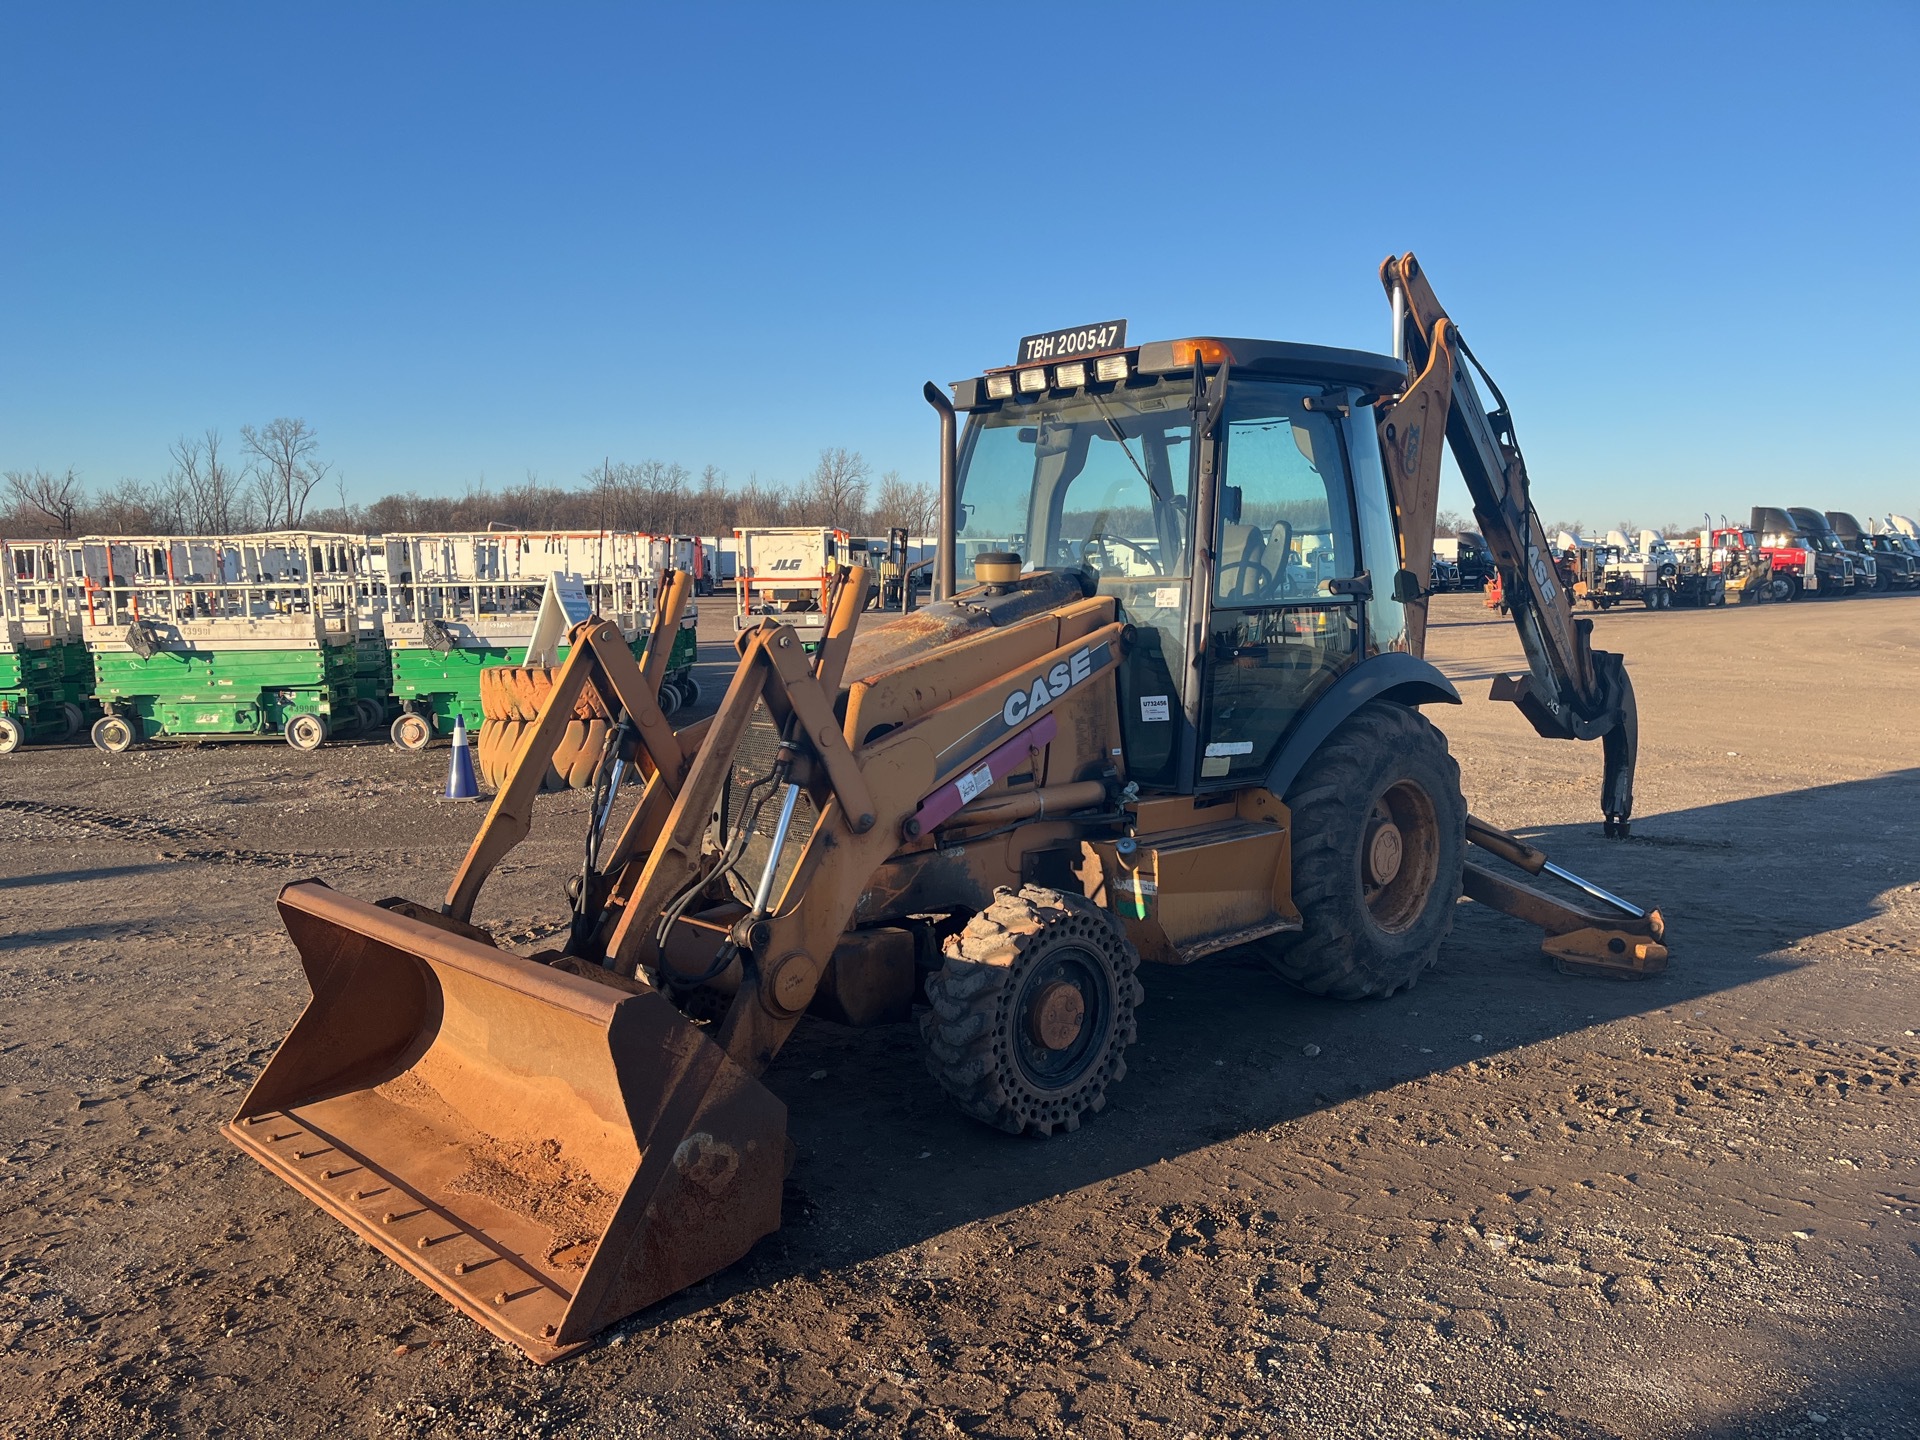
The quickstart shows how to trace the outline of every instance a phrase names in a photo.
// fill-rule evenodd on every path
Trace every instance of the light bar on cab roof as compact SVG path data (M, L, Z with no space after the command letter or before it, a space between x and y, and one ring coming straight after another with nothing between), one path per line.
M990 399L1004 399L1011 398L1014 392L1014 382L1012 374L1003 373L986 376L986 392Z
M1055 367L1054 384L1056 388L1065 389L1083 387L1087 382L1087 369L1084 362L1062 363Z
M1038 368L1019 371L1018 386L1022 393L1038 393L1048 388L1045 369Z

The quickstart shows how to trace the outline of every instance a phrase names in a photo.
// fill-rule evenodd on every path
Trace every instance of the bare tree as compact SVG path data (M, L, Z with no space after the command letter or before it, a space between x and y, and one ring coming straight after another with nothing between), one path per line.
M169 495L169 508L178 516L180 527L194 533L226 534L244 527L253 517L241 491L243 475L221 456L222 438L217 429L209 428L201 439L182 436L168 448L175 465L163 483Z
M62 474L58 475L43 469L5 472L4 477L9 494L15 506L38 512L61 536L73 534L75 517L84 496L80 478L71 466Z
M333 469L330 463L317 460L317 435L302 418L279 417L260 428L241 426L242 441L253 460L257 491L264 510L264 523L267 527L300 525L309 495Z
M905 482L899 472L890 470L882 475L871 514L875 527L903 527L913 534L927 534L934 526L938 505L937 496L932 486Z
M1444 537L1458 536L1465 528L1467 523L1459 513L1451 510L1442 510L1435 516L1435 536Z
M127 477L97 494L87 512L89 531L122 534L160 534L176 532L182 528L181 517L176 505L177 495L167 486L153 486L137 478Z
M860 453L839 446L821 450L815 467L803 485L803 502L809 513L810 522L851 530L862 528L866 503L869 466Z
M730 520L715 529L768 527L781 524L790 518L791 504L787 493L781 486L765 484L758 479L757 472L752 472L741 490L733 498Z

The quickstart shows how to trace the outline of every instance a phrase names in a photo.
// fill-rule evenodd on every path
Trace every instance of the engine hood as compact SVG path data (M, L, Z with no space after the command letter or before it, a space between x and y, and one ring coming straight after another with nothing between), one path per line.
M844 673L847 683L889 671L926 652L953 643L990 628L1005 626L1088 597L1094 590L1086 573L1076 569L1024 572L1018 581L970 588L950 600L933 602L907 614L861 617Z

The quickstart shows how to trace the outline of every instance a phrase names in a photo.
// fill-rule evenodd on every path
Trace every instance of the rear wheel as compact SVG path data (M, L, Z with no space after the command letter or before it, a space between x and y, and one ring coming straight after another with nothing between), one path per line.
M1418 712L1388 701L1366 704L1340 725L1309 761L1284 797L1293 817L1293 899L1305 922L1301 934L1262 942L1262 951L1278 974L1309 992L1343 998L1383 997L1412 986L1433 961L1450 929L1462 882L1465 812L1457 767L1440 732Z
M287 743L297 751L308 752L316 750L326 743L331 731L325 718L317 714L303 713L292 716L286 721L283 732Z
M61 709L64 725L63 738L70 738L78 733L85 727L86 721L85 712L77 703L70 702L62 702Z
M680 709L682 704L682 696L678 687L670 681L662 684L658 693L658 702L663 715L670 717Z
M679 680L685 706L691 707L699 704L702 692L698 680L690 672Z
M121 753L131 748L139 737L133 721L118 715L108 715L96 722L91 731L92 743L99 749L108 753Z
M8 715L0 715L0 755L13 753L25 742L25 730L17 720Z
M1071 1130L1105 1105L1107 1087L1125 1075L1124 1051L1136 1036L1135 1009L1145 996L1136 974L1139 955L1103 911L1082 897L1032 885L996 891L993 902L945 945L944 965L926 981L930 1010L921 1015L920 1026L929 1070L962 1111L1007 1133L1052 1134L1056 1129Z
M378 729L384 716L384 709L369 697L355 699L355 707L362 730L371 733Z
M426 716L413 712L407 712L398 717L390 728L390 738L395 745L405 750L417 752L425 749L433 738L433 726Z

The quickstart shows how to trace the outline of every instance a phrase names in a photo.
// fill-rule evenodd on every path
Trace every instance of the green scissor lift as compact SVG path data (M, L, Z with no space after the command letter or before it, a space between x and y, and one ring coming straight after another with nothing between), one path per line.
M523 664L548 585L555 575L578 577L596 611L619 624L638 657L645 649L655 580L647 571L647 536L631 532L491 532L388 535L372 542L385 595L383 631L391 668L392 696L401 709L389 732L396 745L415 751L452 732L457 717L476 735L483 720L479 679L483 667ZM676 636L660 698L668 713L698 699L699 691L692 673L697 656L696 613L690 603Z
M356 701L359 625L354 603L353 537L293 532L231 537L93 537L80 542L87 593L84 631L96 698L105 713L92 727L95 745L115 754L145 739L282 737L297 749L309 750L365 724L365 710Z
M68 739L86 725L92 689L90 664L71 603L68 547L52 541L0 542L0 754L10 753L24 743Z

